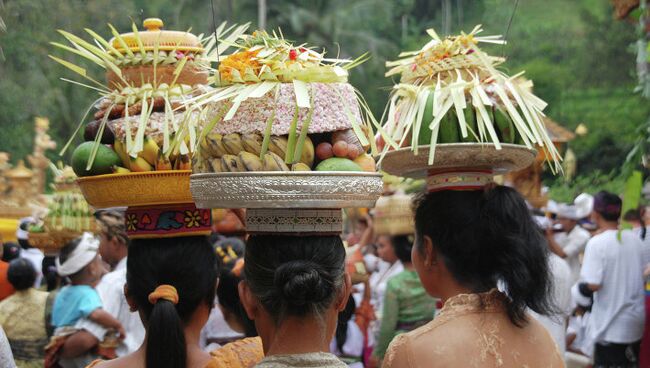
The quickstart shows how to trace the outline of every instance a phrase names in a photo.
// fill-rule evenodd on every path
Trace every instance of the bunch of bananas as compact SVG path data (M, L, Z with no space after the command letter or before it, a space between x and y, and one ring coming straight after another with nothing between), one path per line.
M263 145L263 138L261 134L255 133L240 134L236 133L222 135L210 132L200 144L200 155L195 155L192 166L195 173L220 172L282 171L311 171L315 159L314 146L310 138L306 137L300 157L290 165L285 162L288 146L288 138L284 136L271 136L268 145L266 152L262 155Z
M143 144L143 150L134 158L127 153L125 142L116 138L113 147L115 151L122 161L123 166L113 166L113 173L143 172L152 171L177 170L191 170L191 160L189 154L180 154L177 150L168 156L164 155L162 151L154 139L145 136Z
M72 191L64 191L55 193L48 205L48 213L45 222L47 228L51 230L62 231L81 232L91 230L94 223L93 212L83 196L80 192L74 190Z

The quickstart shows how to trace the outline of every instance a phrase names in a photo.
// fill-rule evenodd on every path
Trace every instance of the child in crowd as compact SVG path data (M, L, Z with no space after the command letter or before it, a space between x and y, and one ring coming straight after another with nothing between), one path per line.
M95 288L105 271L101 259L98 254L99 241L87 232L81 237L74 240L64 247L56 261L57 270L60 276L69 278L71 284L62 288L55 300L52 313L52 323L56 329L55 335L66 335L75 331L74 327L80 319L86 318L108 329L115 329L123 338L125 334L124 329L118 320L102 309L102 302Z

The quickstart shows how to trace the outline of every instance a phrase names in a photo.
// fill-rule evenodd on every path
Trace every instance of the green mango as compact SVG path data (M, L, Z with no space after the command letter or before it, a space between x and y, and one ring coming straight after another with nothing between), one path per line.
M456 143L460 141L459 126L456 114L454 110L450 109L445 116L441 120L438 138L438 143Z
M318 171L364 171L358 164L351 160L346 158L332 157L322 161L316 166L315 170Z
M72 168L76 175L80 177L85 176L91 176L105 174L109 174L113 172L112 167L121 165L122 161L114 150L102 144L99 144L96 155L90 170L86 170L86 167L91 155L92 150L94 146L94 142L90 141L81 144L73 151L72 158Z

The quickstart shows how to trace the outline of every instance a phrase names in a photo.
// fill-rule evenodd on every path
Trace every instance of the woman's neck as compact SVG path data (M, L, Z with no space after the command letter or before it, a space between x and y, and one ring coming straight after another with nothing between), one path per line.
M405 270L414 271L415 269L412 262L408 262L408 263L403 262L403 267Z
M333 332L331 328L324 328L323 323L327 326L333 325L332 321L319 320L315 318L288 318L280 324L274 332L266 339L269 343L269 348L265 355L273 355L302 354L318 352L329 352L329 340L327 336L331 336ZM306 331L312 331L307 334ZM327 317L324 318L331 319Z

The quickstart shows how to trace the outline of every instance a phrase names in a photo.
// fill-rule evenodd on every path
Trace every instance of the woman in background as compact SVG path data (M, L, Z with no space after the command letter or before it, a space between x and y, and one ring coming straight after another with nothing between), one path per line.
M404 270L388 280L384 298L382 316L378 338L372 356L374 367L382 360L391 341L399 334L413 330L430 322L434 318L436 307L436 300L427 294L420 281L411 260L411 252L413 247L412 236L401 235L392 237L391 241L395 254L403 265Z

